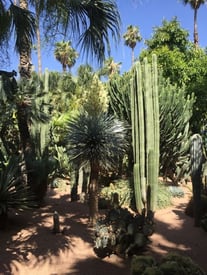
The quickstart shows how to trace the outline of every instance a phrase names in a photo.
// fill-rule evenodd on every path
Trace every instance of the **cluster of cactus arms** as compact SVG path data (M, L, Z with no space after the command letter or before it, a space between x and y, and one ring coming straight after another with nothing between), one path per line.
M148 212L147 216L144 209L141 214L133 215L127 208L116 207L109 210L105 218L98 220L95 229L95 234L94 238L95 244L94 251L98 257L103 258L111 254L115 254L121 257L126 257L131 256L139 253L145 249L150 241L149 238L153 233L154 231L153 212Z
M130 80L130 74L128 73L123 74L125 75L119 76L121 75L116 75L112 78L110 80L107 87L109 95L109 112L111 112L122 121L127 121L128 124L131 125L131 111L129 107L130 107L130 88L129 84Z
M163 177L167 177L174 181L178 181L185 176L186 173L188 173L188 165L189 157L188 159L189 141L190 134L189 127L189 122L192 115L192 107L195 101L194 95L188 96L187 97L185 87L180 88L174 85L170 84L169 80L165 80L162 76L159 76L159 89L160 133L160 173Z
M202 137L198 134L194 134L191 138L190 147L190 158L191 176L193 189L193 193L194 221L194 225L196 226L200 226L201 214L201 201L202 181L202 166L204 162L204 158L203 145Z
M149 64L146 58L142 62L137 62L132 69L131 90L131 110L132 132L132 140L134 160L134 186L136 207L139 214L145 208L149 211L155 211L156 207L159 167L159 142L160 138L159 135L159 111L158 88L157 63L157 59L156 55L153 55L152 64Z

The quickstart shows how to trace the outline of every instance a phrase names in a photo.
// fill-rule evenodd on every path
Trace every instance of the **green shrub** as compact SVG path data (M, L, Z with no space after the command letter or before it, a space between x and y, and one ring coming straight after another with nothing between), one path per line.
M184 192L182 188L178 186L169 186L168 188L171 196L173 197L177 197L179 198L184 197Z
M133 256L133 258L131 262L131 275L196 275L206 275L206 273L195 263L194 263L190 257L184 256L174 253L170 253L168 254L162 258L160 262L156 262L154 258L150 256Z
M157 201L157 207L158 209L162 209L170 206L171 204L171 195L170 191L167 187L160 183L158 184Z
M114 193L118 194L119 200L119 205L123 207L129 207L131 204L131 200L133 192L130 186L129 180L120 179L112 182L107 187L103 187L100 192L99 203L100 208L104 208L109 206L112 204Z
M141 256L134 255L131 262L131 275L138 275L143 274L144 271L148 268L154 268L156 266L156 262L154 258L151 256L145 256L139 255Z

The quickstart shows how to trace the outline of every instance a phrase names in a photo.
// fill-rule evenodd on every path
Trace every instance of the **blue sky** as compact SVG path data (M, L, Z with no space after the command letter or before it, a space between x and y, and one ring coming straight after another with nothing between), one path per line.
M117 0L117 3L121 17L122 22L121 31L122 36L126 31L128 25L138 26L143 39L150 39L153 32L153 27L158 27L162 25L162 21L165 19L169 21L175 16L177 16L178 20L183 28L189 31L189 39L193 42L193 11L189 5L185 6L183 5L181 0ZM124 45L124 40L122 39L116 48L112 41L111 48L111 56L114 58L115 62L122 62L121 72L128 71L131 65L131 50ZM198 13L198 23L199 43L202 48L207 46L207 5L200 6ZM52 51L48 52L43 49L42 54L42 58L43 72L45 68L54 71L62 71L62 67L55 59ZM4 69L10 70L14 69L18 70L18 59L14 52L13 54L12 62L9 68L1 68ZM137 44L135 51L135 57L139 55L139 53L144 47L144 43L142 42ZM76 73L78 66L87 62L82 58L80 56L72 72ZM36 70L37 68L37 59L34 53L32 60ZM93 66L94 64L88 62Z

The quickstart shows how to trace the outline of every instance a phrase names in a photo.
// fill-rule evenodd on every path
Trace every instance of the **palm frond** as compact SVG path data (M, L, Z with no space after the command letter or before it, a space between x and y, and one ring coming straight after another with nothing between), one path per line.
M35 36L35 28L36 26L35 15L31 12L25 9L23 9L13 4L11 4L9 10L12 22L11 25L14 32L16 36L16 40L15 47L17 51L17 52L21 52L22 48L26 45L27 45L31 46L34 38Z
M117 6L114 0L90 0L86 1L78 0L69 0L71 1L64 0L60 2L59 1L47 0L46 15L45 28L51 36L51 32L55 36L59 30L58 27L63 30L62 34L66 37L78 41L77 46L80 46L80 50L87 58L91 55L91 59L96 58L100 63L104 62L106 50L110 56L110 46L109 39L113 38L115 42L118 42L120 38L120 29L121 21Z
M0 32L0 46L1 46L8 40L10 33L11 22L11 18L9 13L6 9L4 4L1 0L0 2L0 27L1 25Z

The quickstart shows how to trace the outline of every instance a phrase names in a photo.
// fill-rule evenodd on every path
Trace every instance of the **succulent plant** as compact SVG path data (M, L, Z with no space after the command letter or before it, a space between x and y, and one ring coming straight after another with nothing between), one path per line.
M94 250L98 257L104 257L113 253L118 255L122 257L126 257L144 250L149 242L149 237L153 234L154 230L153 213L151 211L146 214L144 209L142 214L134 214L125 208L117 207L109 210L104 218L98 220L96 225L94 239Z

